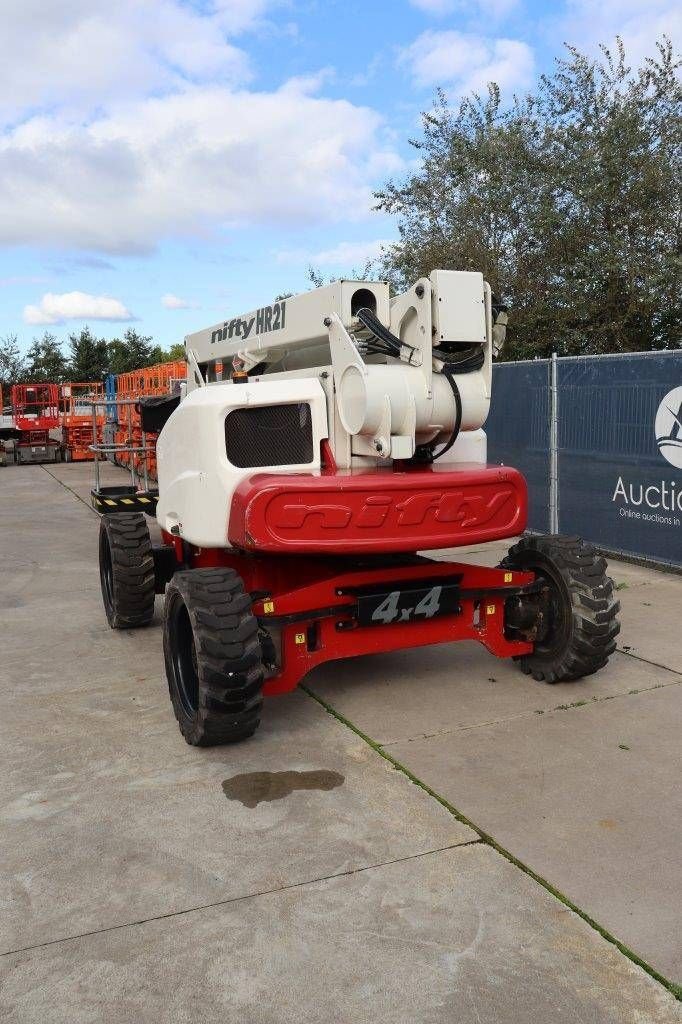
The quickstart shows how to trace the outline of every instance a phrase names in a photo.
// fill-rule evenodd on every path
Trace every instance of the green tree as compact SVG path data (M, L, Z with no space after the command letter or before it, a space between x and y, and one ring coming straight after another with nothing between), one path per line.
M396 216L400 239L383 253L383 273L399 288L438 267L482 271L496 293L510 305L509 356L519 358L558 352L585 353L678 347L682 272L682 89L678 73L682 64L666 38L637 71L628 67L620 39L615 54L602 46L600 58L590 59L570 46L552 74L541 77L536 93L504 105L499 88L491 83L487 97L470 96L453 110L441 90L434 109L422 116L423 136L412 143L421 158L419 169L401 184L390 182L376 195L378 208Z
M306 275L313 289L320 288L334 283L340 279L337 276L331 275L326 279L320 269L309 263ZM377 280L373 260L367 260L361 269L353 268L348 272L348 279L353 280ZM287 293L277 296L275 301L291 297L294 293Z
M69 372L72 380L79 382L94 382L101 381L109 368L109 354L106 340L94 336L87 325L81 329L79 334L69 334L70 360Z
M27 366L25 380L31 383L46 382L59 383L67 379L69 375L69 367L60 343L55 336L46 330L41 338L34 338L26 356Z
M122 339L118 338L112 339L108 344L109 371L116 374L132 371L151 364L156 361L151 356L152 351L151 344L153 340L151 336L142 336L134 328L127 328Z
M0 339L0 384L5 390L13 384L23 380L26 369L25 360L21 355L16 334L9 334ZM3 400L8 401L7 394Z
M179 360L185 358L185 348L183 343L174 343L167 350L158 345L153 346L150 351L147 365L152 365Z

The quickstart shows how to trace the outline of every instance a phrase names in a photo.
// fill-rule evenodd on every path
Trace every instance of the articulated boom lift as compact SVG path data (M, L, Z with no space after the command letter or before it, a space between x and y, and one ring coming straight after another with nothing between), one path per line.
M165 591L164 652L171 699L183 735L190 744L220 743L251 736L259 722L263 695L288 692L316 665L331 659L458 640L477 640L499 657L512 657L539 681L573 680L602 668L615 647L618 606L603 558L577 538L527 536L514 545L498 569L430 558L424 552L519 536L526 527L527 496L524 478L513 468L486 464L485 424L491 397L492 359L504 340L506 316L479 273L436 270L395 298L385 282L341 281L223 322L185 338L189 369L186 391L163 412L158 400L141 414L166 419L157 442L159 494L93 495L96 507L115 511L101 520L100 555L103 599L111 627L145 626L153 617L154 594ZM163 543L153 547L144 515L155 503Z

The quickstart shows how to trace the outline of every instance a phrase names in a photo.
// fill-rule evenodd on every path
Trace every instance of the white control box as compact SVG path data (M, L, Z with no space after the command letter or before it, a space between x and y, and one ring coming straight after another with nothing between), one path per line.
M434 346L443 341L486 344L485 296L483 275L478 272L435 270L429 275L432 286L432 320L434 328Z

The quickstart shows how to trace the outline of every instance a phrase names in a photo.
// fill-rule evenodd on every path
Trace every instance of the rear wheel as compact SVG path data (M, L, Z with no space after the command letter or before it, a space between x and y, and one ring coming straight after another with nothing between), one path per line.
M167 588L164 613L164 657L171 701L182 734L190 745L205 746L239 741L252 735L259 725L262 706L263 668L257 621L252 612L251 601L238 574L230 568L188 570L175 573Z
M617 616L620 606L614 595L613 582L606 573L607 563L594 547L577 537L552 536L526 536L512 547L501 564L502 568L534 572L543 583L541 628L532 653L518 658L521 669L537 680L552 683L576 680L595 672L604 666L615 649L620 626Z
M108 622L112 628L128 629L147 625L152 621L154 610L155 586L154 559L148 526L143 513L122 513L102 516L100 523L99 550L100 578L103 601Z

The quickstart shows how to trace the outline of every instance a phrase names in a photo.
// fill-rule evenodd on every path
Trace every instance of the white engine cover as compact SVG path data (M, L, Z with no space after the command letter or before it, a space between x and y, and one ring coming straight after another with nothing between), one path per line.
M216 383L194 390L180 403L163 428L157 442L159 498L157 508L157 521L164 530L179 533L186 540L199 547L228 547L227 533L233 493L240 481L257 473L284 473L320 469L320 442L328 436L326 399L318 378L300 378L294 379L263 380L252 384ZM225 437L225 418L234 408L302 403L310 403L313 439L313 460L306 464L237 468L228 461Z

